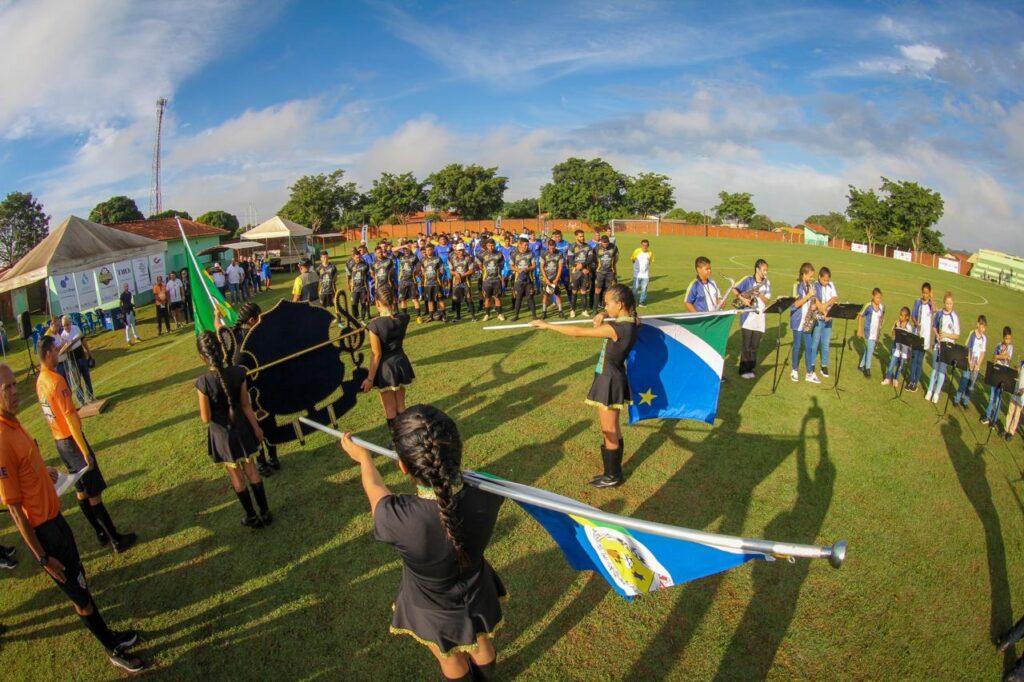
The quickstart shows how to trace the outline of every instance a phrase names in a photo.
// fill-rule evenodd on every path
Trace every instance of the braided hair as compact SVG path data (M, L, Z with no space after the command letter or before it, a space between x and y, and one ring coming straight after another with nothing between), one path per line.
M428 405L417 405L409 408L395 418L393 430L394 444L400 460L415 479L430 487L436 497L441 521L447 536L455 549L458 563L461 568L465 562L461 523L457 515L458 501L455 488L461 481L462 442L457 427L452 419L438 408Z
M210 331L203 331L197 338L197 351L209 369L215 373L217 377L228 402L229 420L230 425L235 422L235 396L229 389L226 376L226 369L225 352L221 341L216 334Z
M261 314L261 307L256 303L251 301L243 304L239 307L238 312L239 324L248 324L248 321L253 318L258 318Z
M388 309L392 315L394 314L395 308L395 298L393 293L389 287L380 287L376 293L376 300L379 305Z
M606 293L611 296L613 300L621 304L629 315L634 318L634 324L638 326L640 322L637 312L636 300L633 291L628 287L622 284L615 284L608 288Z

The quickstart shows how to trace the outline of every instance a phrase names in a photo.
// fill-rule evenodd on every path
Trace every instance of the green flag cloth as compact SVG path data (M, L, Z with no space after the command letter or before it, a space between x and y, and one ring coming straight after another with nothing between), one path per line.
M215 313L219 311L222 320L225 325L232 326L237 322L238 314L224 298L222 294L215 286L211 277L198 263L179 220L178 225L182 235L183 242L185 247L195 325L195 332L197 336L204 331L216 331L214 323Z

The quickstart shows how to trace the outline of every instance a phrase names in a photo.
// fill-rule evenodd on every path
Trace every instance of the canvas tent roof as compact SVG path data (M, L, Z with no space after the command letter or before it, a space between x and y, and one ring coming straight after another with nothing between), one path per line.
M247 240L260 240L308 236L314 232L310 229L279 216L275 216L239 236Z
M136 257L164 254L167 246L162 242L129 233L71 215L0 278L0 293L26 286L45 279L49 276L81 271Z

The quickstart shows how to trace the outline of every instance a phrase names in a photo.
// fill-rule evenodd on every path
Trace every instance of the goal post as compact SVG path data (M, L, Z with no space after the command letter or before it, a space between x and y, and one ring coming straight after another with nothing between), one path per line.
M633 233L660 236L661 221L658 219L642 218L644 219L614 219L609 222L609 229L613 237L619 232L629 232Z

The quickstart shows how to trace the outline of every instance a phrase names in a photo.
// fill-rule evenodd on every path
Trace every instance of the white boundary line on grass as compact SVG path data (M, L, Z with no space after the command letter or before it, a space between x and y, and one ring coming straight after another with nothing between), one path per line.
M173 341L154 351L154 355L150 356L143 356L120 368L108 376L100 377L100 381L94 383L101 385L110 380L119 376L128 370L142 363L143 361L152 359L155 355L170 349L178 345L183 341L196 338L193 332L179 339Z

